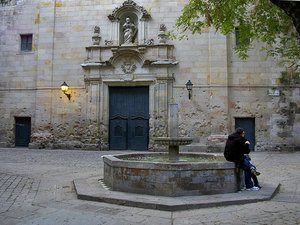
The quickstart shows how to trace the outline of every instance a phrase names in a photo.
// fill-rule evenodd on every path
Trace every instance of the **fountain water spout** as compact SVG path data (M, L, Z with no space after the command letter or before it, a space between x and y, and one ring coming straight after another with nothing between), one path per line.
M168 119L168 136L171 137L178 137L178 104L169 104Z
M186 137L178 137L178 105L176 104L169 104L168 119L168 137L159 137L155 139L155 143L163 145L168 145L169 160L172 162L178 162L179 160L179 146L182 145L187 145L191 143L192 142L192 138Z

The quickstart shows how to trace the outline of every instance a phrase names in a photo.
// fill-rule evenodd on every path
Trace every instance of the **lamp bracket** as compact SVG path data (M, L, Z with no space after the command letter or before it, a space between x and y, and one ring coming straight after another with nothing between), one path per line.
M68 98L70 101L71 95L65 92L64 93Z

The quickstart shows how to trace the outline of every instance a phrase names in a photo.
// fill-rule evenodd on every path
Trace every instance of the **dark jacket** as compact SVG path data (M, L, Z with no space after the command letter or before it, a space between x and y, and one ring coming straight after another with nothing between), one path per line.
M237 133L234 133L234 134L229 135L228 139L227 139L225 148L224 153L224 158L225 156L226 160L231 161L236 163L241 164L244 162L244 154L249 154L250 150L249 149L249 144L245 144L245 142L248 140Z

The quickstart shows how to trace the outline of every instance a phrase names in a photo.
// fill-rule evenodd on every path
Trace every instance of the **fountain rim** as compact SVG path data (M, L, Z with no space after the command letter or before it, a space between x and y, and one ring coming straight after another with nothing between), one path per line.
M181 136L177 137L171 137L165 136L167 137L154 137L154 140L188 140L186 141L191 140L192 142L193 138L189 137L179 137Z
M134 168L138 169L169 170L195 170L200 169L198 170L225 169L230 169L235 168L235 163L226 161L206 162L157 162L143 161L127 160L118 158L118 156L129 156L152 155L163 155L168 156L168 152L152 152L146 153L135 152L131 153L127 153L110 155L103 155L102 157L104 162L111 166L115 167ZM203 156L224 157L220 154L212 153L192 153L186 152L184 153L180 153L180 155L190 155Z
M156 137L155 136L154 141L156 144L165 145L174 146L187 145L192 143L193 139L194 138L186 137Z

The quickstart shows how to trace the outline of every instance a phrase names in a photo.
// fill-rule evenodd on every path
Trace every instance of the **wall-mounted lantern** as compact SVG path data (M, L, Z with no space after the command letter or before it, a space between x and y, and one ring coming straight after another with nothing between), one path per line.
M65 83L67 82L63 82L62 86L61 84L61 89L62 91L68 98L70 101L71 95L68 93L67 92L69 88L69 86Z
M189 79L187 83L186 82L186 87L189 93L189 99L191 99L191 94L193 85L191 81Z

